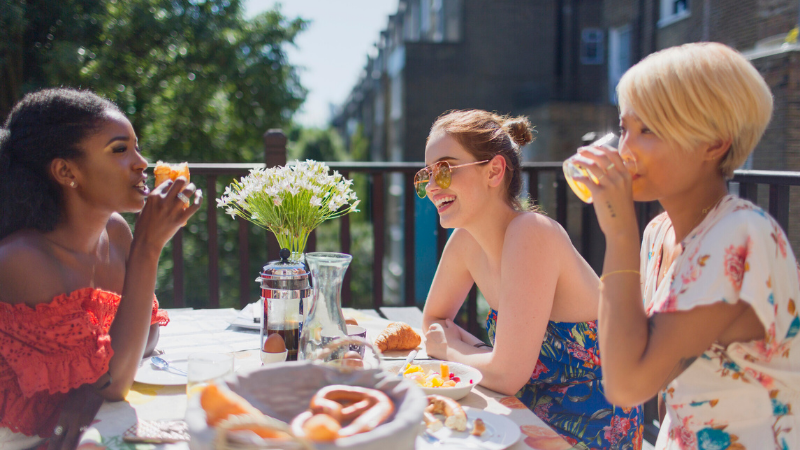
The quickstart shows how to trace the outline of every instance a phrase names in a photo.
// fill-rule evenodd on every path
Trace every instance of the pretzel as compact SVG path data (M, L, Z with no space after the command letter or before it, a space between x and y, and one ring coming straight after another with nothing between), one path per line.
M467 419L466 414L461 406L453 399L439 395L428 395L428 405L425 411L431 414L441 414L446 417L444 425L452 429L459 431L466 431Z
M423 419L427 428L432 432L435 432L441 429L443 426L442 422L438 419L431 413L427 411L423 411Z
M359 387L340 385L332 385L320 389L311 400L309 411L302 413L292 421L292 430L299 436L306 436L313 440L331 440L330 436L341 437L346 437L372 430L385 421L394 411L394 405L390 398L379 390ZM329 416L340 425L341 429L335 430L328 424L317 424L321 419L310 420L318 415L325 415ZM323 426L328 429L323 430Z

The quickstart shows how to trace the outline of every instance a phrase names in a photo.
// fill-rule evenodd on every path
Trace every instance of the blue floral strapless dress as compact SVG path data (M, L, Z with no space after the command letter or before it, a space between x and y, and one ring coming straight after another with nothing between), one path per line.
M572 323L550 321L547 326L538 361L529 381L515 394L523 403L577 449L602 449L641 450L643 431L643 415L641 406L632 409L616 407L607 402L602 391L602 380L596 321ZM494 344L498 312L492 309L487 317L486 328L490 340Z

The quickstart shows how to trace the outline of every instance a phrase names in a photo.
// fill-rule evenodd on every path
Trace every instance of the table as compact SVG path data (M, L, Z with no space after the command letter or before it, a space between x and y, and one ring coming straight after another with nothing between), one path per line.
M107 402L101 407L92 426L83 433L79 445L80 450L150 449L187 450L189 445L185 442L170 444L138 444L134 446L123 441L122 434L139 420L182 420L185 414L187 400L184 386L159 386L134 383L124 402ZM187 351L228 351L234 353L237 371L260 367L259 349L260 343L259 332L231 326L230 322L235 321L240 312L233 309L199 310L183 309L168 310L171 320L170 324L162 329L158 348L165 351L165 355ZM515 397L503 395L479 386L459 402L463 405L506 416L521 428L522 438L509 449L515 450L544 449L565 450L572 447ZM344 316L355 318L367 331L367 337L371 342L389 322L371 310L365 311L345 308Z

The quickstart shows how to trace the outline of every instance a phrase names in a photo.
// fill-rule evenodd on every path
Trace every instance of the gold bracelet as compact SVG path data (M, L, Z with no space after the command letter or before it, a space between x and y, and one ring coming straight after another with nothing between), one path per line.
M602 275L599 279L602 282L609 276L617 274L631 273L632 274L640 275L640 272L637 270L629 269L626 269L622 270L618 270L607 273Z

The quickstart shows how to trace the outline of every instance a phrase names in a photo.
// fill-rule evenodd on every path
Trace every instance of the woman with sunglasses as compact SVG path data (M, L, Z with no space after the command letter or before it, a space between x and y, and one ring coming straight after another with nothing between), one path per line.
M426 332L426 351L433 357L466 364L481 370L484 387L509 395L514 395L570 443L585 448L619 448L640 446L642 437L641 408L622 408L611 406L603 396L596 330L598 278L572 245L568 235L559 224L542 214L525 210L519 199L521 188L520 147L533 139L527 118L508 118L484 111L453 111L440 117L434 124L428 137L425 155L427 166L415 176L417 195L428 197L438 210L441 226L454 229L447 243L432 284L423 313L423 328ZM453 320L473 284L477 285L491 308L486 324L492 347L454 324Z
M583 180L591 190L598 219L607 243L601 286L599 327L606 395L617 405L635 405L661 392L660 399L666 408L656 449L800 449L800 337L800 318L796 304L800 298L800 275L794 254L780 225L760 208L727 192L727 181L752 152L768 125L774 104L768 85L752 64L736 51L719 43L699 43L670 48L649 56L627 71L618 85L621 137L620 153L593 147L579 149L583 164L600 183ZM665 212L648 223L640 249L634 201L659 201ZM624 166L623 157L637 161L633 175Z

